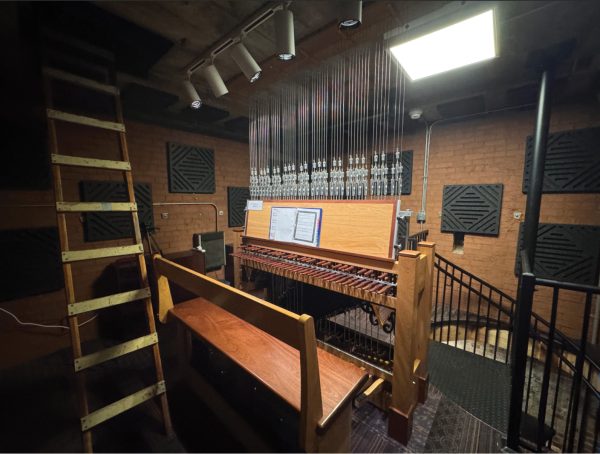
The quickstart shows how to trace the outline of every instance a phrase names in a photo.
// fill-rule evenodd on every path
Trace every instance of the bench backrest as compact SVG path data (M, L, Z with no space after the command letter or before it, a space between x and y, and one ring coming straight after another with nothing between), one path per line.
M314 451L315 447L317 426L323 415L321 391L314 322L310 315L299 315L222 283L205 275L198 273L166 259L157 253L153 258L159 301L159 321L167 323L168 312L174 307L168 282L171 281L191 292L208 300L249 323L264 331L300 352L301 388L300 436L300 446L307 451Z

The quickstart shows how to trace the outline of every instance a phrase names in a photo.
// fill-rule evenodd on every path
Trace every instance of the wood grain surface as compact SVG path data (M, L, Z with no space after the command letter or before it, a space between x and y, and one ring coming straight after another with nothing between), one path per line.
M197 298L177 305L171 310L171 314L184 324L199 337L211 344L229 357L241 367L254 376L298 411L300 411L301 393L300 355L299 351L203 298ZM323 420L327 418L364 378L366 373L354 365L338 358L318 347L317 349L323 408Z
M245 235L258 238L269 239L269 232L271 212L271 207L322 208L320 247L335 250L353 251L353 253L385 258L390 258L393 250L393 240L394 220L396 209L396 200L368 200L364 201L328 200L302 200L298 201L284 200L264 201L262 211L248 211Z

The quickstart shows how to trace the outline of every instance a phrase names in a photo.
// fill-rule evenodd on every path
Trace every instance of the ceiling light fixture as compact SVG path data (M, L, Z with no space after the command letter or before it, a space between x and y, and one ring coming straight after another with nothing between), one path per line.
M338 25L340 29L352 29L357 28L361 25L362 21L362 1L348 0L342 0L340 3L340 15Z
M214 63L204 67L203 70L203 74L214 96L218 98L228 93L228 90Z
M404 43L390 47L391 52L413 81L461 67L496 57L496 51L494 21L494 13L492 9L483 13Z
M190 107L194 109L198 109L201 107L202 103L197 91L192 83L189 79L185 79L183 82L184 89L187 96Z
M274 13L274 19L275 31L277 47L277 54L279 59L285 61L292 60L295 56L295 41L294 30L293 13L289 9L285 8Z
M231 51L231 56L236 63L250 82L252 83L259 79L261 73L261 69L260 67L252 56L242 42L240 42L232 46Z

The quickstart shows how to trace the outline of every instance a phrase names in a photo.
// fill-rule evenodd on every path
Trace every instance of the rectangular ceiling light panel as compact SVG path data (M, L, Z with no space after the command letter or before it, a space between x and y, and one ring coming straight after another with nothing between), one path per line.
M492 58L496 56L494 21L493 9L455 24L390 48L392 53L413 81Z

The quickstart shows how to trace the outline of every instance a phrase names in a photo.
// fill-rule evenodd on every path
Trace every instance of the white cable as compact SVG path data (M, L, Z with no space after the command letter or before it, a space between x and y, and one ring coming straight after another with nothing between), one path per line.
M70 330L70 327L63 325L49 325L41 324L30 322L24 322L19 319L16 315L0 307L0 311L1 311L11 316L19 325L24 326L31 326L45 328L50 328L63 329ZM97 314L92 317L84 322L78 325L78 328L88 323L97 318Z

